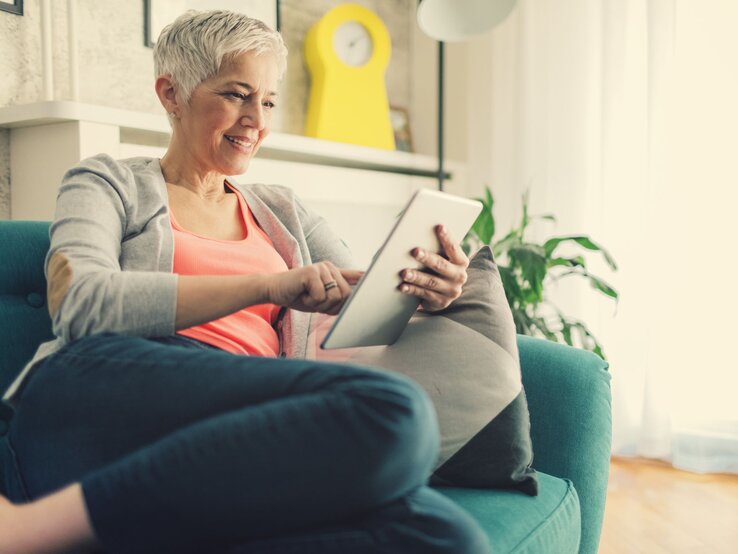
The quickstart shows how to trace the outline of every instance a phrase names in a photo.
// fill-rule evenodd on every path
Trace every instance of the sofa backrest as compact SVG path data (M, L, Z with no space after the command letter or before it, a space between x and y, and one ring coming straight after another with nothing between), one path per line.
M49 247L49 223L32 221L0 221L0 397L22 368L31 358L40 343L53 338L46 300L46 282L44 272L44 259Z

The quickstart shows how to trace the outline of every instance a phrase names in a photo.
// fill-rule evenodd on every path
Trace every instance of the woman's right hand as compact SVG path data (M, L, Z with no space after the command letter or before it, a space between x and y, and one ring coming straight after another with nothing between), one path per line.
M351 286L357 283L364 272L359 270L340 269L330 262L320 262L312 265L296 268L282 273L270 275L267 282L269 302L305 312L317 312L333 315L337 314L352 291Z

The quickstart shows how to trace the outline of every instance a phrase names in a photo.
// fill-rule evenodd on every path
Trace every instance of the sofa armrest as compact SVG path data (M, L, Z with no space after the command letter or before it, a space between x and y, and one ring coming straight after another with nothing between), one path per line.
M49 247L49 222L12 220L14 221L0 221L0 398L24 366L32 357L40 343L54 338L51 329L51 322L46 303L46 281L44 273L44 260Z
M535 468L551 475L571 479L579 495L582 520L582 537L580 553L597 553L605 505L611 448L611 396L608 366L599 356L582 350L527 336L518 336L523 382L529 406Z

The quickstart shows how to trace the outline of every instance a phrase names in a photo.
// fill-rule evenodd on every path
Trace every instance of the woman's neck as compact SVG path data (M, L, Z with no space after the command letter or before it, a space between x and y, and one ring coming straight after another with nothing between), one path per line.
M160 161L161 168L165 181L169 185L185 188L203 200L218 201L222 200L226 192L224 185L227 176L215 171L201 169L191 161L187 164L186 159L192 160L191 156L182 156L170 147Z

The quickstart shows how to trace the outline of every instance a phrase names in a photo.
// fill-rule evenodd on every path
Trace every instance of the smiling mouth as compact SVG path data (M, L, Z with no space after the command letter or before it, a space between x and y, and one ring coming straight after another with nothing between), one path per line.
M250 140L245 140L230 136L224 135L227 140L232 143L243 148L248 149L252 149L256 141Z

